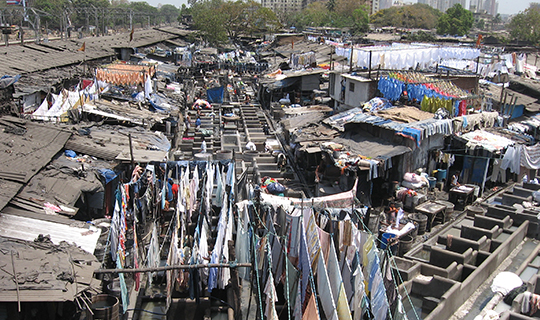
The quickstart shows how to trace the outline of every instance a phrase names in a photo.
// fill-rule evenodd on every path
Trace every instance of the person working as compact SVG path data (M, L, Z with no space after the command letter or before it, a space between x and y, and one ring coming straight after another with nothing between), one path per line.
M249 141L246 145L246 147L245 145L246 150L252 151L256 151L256 145L251 141Z
M460 183L458 182L459 174L461 173L457 172L452 176L451 181L451 187L455 187L460 186Z

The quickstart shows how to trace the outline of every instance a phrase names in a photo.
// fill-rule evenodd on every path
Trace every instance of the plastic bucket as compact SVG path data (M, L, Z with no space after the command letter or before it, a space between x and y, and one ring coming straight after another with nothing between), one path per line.
M390 233L384 233L382 234L381 245L381 249L387 249L388 243L390 239L398 238L397 237L397 235ZM395 241L390 247L391 252L394 254L396 254L397 253L398 243L395 239L394 241Z
M442 169L439 169L437 172L436 177L438 181L443 181L441 180L446 179L447 175L447 174L446 170Z
M399 247L399 256L401 257L411 249L412 245L414 240L412 236L408 235L404 235L400 240Z
M428 177L429 187L430 189L434 189L436 185L437 179L438 178L432 177Z
M425 214L419 213L416 213L409 215L409 218L417 223L418 223L418 235L422 235L425 233L427 222L427 217Z

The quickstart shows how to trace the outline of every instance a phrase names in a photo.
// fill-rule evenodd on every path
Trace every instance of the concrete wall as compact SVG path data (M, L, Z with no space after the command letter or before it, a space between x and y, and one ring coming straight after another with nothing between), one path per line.
M439 304L424 320L428 320L449 319L453 314L474 292L497 268L516 246L525 238L529 224L526 220L513 234L486 259L462 282L457 294L453 295L452 299L446 299Z
M334 73L334 76L328 85L333 87L333 95L331 92L330 97L334 100L336 105L335 107L340 110L344 110L356 107L361 107L363 103L373 98L375 95L377 85L376 81L371 80L357 76L353 76L346 74ZM352 82L354 85L354 91L350 91Z

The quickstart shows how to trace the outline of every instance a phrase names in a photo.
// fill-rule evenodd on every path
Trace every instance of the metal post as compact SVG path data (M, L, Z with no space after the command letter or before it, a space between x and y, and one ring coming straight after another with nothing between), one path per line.
M349 72L352 72L353 64L353 54L354 48L351 43L350 63L349 70Z
M372 57L372 51L369 51L369 59L368 74L368 78L371 79L371 73Z
M330 55L330 69L332 72L333 68L333 56L334 46L331 46Z

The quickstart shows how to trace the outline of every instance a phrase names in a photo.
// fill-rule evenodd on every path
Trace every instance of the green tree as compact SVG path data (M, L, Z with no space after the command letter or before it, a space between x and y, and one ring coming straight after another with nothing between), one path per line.
M485 20L481 19L480 18L476 24L475 22L475 28L482 30L485 28Z
M239 0L235 1L217 0L205 0L192 3L191 10L195 26L203 37L210 42L216 44L226 43L229 40L234 40L242 33L246 33L251 34L266 31L274 31L281 27L279 20L271 10L264 8L258 3L252 0L245 1Z
M296 14L286 15L286 24L294 26L301 30L307 27L323 27L346 28L350 28L355 32L362 32L367 30L369 19L368 13L370 9L360 4L358 0L332 0L328 2L319 1L310 3L306 8Z
M64 8L69 4L67 0L35 0L33 6L37 9L47 12L49 15L42 18L41 23L43 24L47 23L49 28L60 28L60 16Z
M439 10L433 8L425 4L415 4L399 7L393 7L379 11L370 17L370 22L379 27L390 26L404 28L409 28L432 29L436 27L436 22L442 14Z
M179 16L180 16L180 8L179 10L176 6L169 4L164 4L159 10L159 14L165 23L170 24L174 21L177 21Z
M222 0L205 0L193 3L192 3L191 7L194 23L194 28L198 30L201 36L202 36L208 41L215 44L223 43L227 42L228 38L227 32L224 26L228 18L221 12L222 4Z
M368 8L359 8L353 11L353 33L357 34L367 32L369 29L369 17L367 12Z
M158 13L158 9L150 5L145 1L137 1L129 3L129 8L134 12L133 21L133 27L138 23L142 27L152 23L153 20L155 24L155 18Z
M336 6L336 0L329 0L326 4L326 8L331 12L333 12L335 10Z
M472 12L463 8L460 4L457 4L447 10L446 13L441 16L438 21L437 30L437 34L444 34L457 35L462 36L467 34L471 28L474 22L474 20Z
M540 9L536 6L530 6L529 8L513 17L508 26L511 35L514 39L522 41L529 41L535 44L540 43Z

